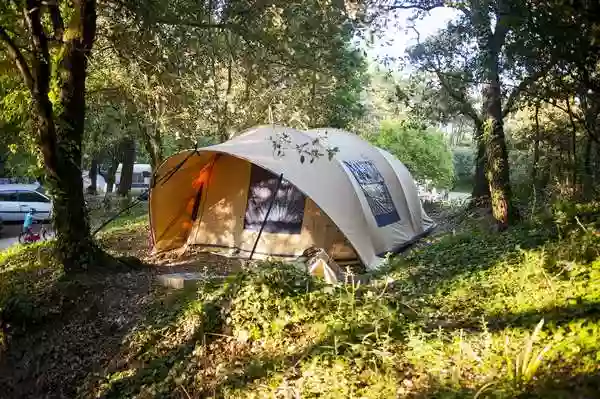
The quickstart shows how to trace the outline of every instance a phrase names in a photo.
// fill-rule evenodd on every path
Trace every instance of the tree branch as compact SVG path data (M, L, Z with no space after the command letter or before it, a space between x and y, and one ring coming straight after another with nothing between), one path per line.
M502 115L505 117L513 111L516 103L522 93L524 92L534 83L540 78L545 75L549 68L543 68L543 69L523 79L520 84L515 87L510 93L504 108Z
M233 30L234 26L230 24L226 24L224 23L220 24L210 23L203 23L198 21L190 20L174 20L166 18L156 18L154 21L155 23L174 26L185 26L192 27L200 29L229 29Z
M403 0L396 0L393 5L390 6L386 9L389 11L400 9L401 10L407 10L414 9L428 12L436 8L444 7L445 5L443 0L437 0L431 1L433 0L411 3L413 2L407 2Z
M496 15L497 19L496 25L493 33L491 37L492 42L492 46L495 51L499 53L505 42L509 29L508 19L510 18L507 10L505 10L506 7L501 1L499 7L503 9L498 10Z
M472 106L464 96L454 91L450 86L444 79L443 75L437 71L434 71L436 74L440 83L443 88L452 98L458 102L463 113L468 116L473 120L476 125L482 124L482 122L474 108Z
M49 90L50 71L51 63L47 37L44 30L41 18L40 6L39 1L33 0L28 0L26 5L23 10L23 15L31 35L31 41L33 49L33 54L32 69L35 74L35 87L39 95L46 96Z
M590 139L592 139L595 143L600 144L600 139L587 128L585 119L577 115L568 109L559 105L557 101L554 99L541 98L541 102L542 101L568 114L579 122L583 126L585 131Z
M54 39L62 43L64 31L64 25L62 17L60 11L58 1L60 0L52 0L47 2L47 6L50 14L50 19L51 19L54 32Z
M33 77L25 59L22 53L15 43L8 34L4 28L0 25L0 41L3 41L6 45L8 53L10 57L16 65L20 72L29 90L33 91L35 83Z

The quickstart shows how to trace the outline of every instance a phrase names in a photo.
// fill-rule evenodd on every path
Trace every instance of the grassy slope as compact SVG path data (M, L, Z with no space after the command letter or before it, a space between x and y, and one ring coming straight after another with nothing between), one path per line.
M562 234L537 226L524 226L496 235L475 230L445 237L403 259L397 260L369 286L350 285L335 288L323 285L284 265L265 264L253 271L231 276L226 281L208 282L195 290L169 292L152 288L141 275L98 278L92 283L62 279L59 269L41 272L36 259L23 263L24 251L0 258L0 284L16 270L40 275L35 278L28 274L25 283L0 286L0 307L7 303L6 286L26 303L36 300L36 309L56 309L35 318L25 311L13 313L25 320L23 330L29 332L27 340L17 333L8 346L9 361L17 362L14 350L24 343L43 346L41 331L55 339L56 315L61 315L61 328L74 328L91 316L109 344L99 345L97 332L94 339L81 338L91 348L88 355L78 357L80 372L61 385L62 391L86 397L289 397L351 397L384 398L405 395L419 397L472 397L479 391L481 397L512 397L522 394L539 397L594 397L600 388L600 240L591 228L585 231L568 214L561 220ZM135 314L116 327L103 316L117 306L98 299L98 291L129 277L127 289L113 291L113 296L125 295L119 302L137 302L123 310ZM102 310L91 313L68 305L69 293L74 291ZM108 242L119 234L141 230L141 222L108 232L103 239ZM48 358L41 358L42 369L53 375L64 362L52 367ZM71 352L81 344L66 342L61 350ZM539 332L531 334L543 317L545 323ZM579 218L584 225L596 219L589 216ZM56 295L65 297L56 307ZM40 378L31 371L26 378ZM34 284L41 279L53 284ZM50 285L53 295L44 290Z

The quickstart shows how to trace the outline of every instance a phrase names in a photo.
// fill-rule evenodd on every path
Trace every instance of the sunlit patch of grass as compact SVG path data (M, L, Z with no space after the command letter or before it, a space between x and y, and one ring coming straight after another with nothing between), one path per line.
M110 253L119 256L123 255L132 256L143 258L148 254L150 243L150 235L148 214L146 205L142 204L138 204L132 211L119 217L108 224L97 233L96 238L104 249Z
M148 212L147 205L143 204L139 204L125 213L118 216L103 228L101 231L104 234L112 232L116 230L127 228L131 229L136 228L143 227L148 224ZM112 217L114 217L114 212L97 214L96 213L92 224L99 227L103 223L107 221Z

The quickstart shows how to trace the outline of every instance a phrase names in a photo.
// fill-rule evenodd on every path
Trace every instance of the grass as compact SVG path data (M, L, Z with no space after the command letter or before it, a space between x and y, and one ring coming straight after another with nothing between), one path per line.
M135 225L148 220L148 202L139 202L139 203L121 214L113 220L102 229L103 232L114 230L133 225ZM112 210L106 210L103 208L97 208L89 212L92 226L96 228L113 217L115 217L120 209L125 207L125 205Z
M595 397L600 388L600 238L596 233L597 205L573 206L567 204L557 207L550 216L497 234L473 228L454 235L448 234L402 258L391 260L388 267L376 274L369 285L354 283L331 287L285 264L265 263L222 280L206 281L196 288L177 291L154 289L134 321L116 333L106 332L116 343L107 356L95 362L88 359L80 378L71 382L72 396L118 398L132 397L331 398L393 398L399 396L449 398L510 398L514 397L573 398ZM47 284L59 292L66 290L59 270L23 285L4 283L22 298L36 298ZM39 270L38 262L28 249L0 255L0 270ZM107 245L144 229L145 219L132 217L131 221L107 230L101 237ZM54 313L24 327L24 331L45 331ZM44 293L35 306L44 310L49 301ZM59 307L61 318L70 311L65 298ZM0 308L7 299L0 294Z

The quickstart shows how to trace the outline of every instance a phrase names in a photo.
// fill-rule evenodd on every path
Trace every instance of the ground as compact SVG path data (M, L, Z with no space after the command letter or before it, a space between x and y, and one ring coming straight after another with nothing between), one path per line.
M330 397L392 398L397 397L535 397L594 398L600 390L600 240L595 232L600 207L565 208L499 234L489 230L485 213L437 206L428 210L441 224L439 232L391 262L387 268L371 275L369 284L352 283L336 287L328 286L287 265L263 263L246 270L209 254L177 269L202 266L207 278L198 287L180 290L165 289L156 283L156 274L174 270L164 258L159 266L145 266L125 272L100 272L72 277L65 276L44 245L11 248L0 255L0 304L2 325L0 371L0 398L50 397L113 398L179 397L184 398L217 397ZM148 239L147 219L134 213L99 235L101 245L115 254L134 255L150 260L145 250Z

